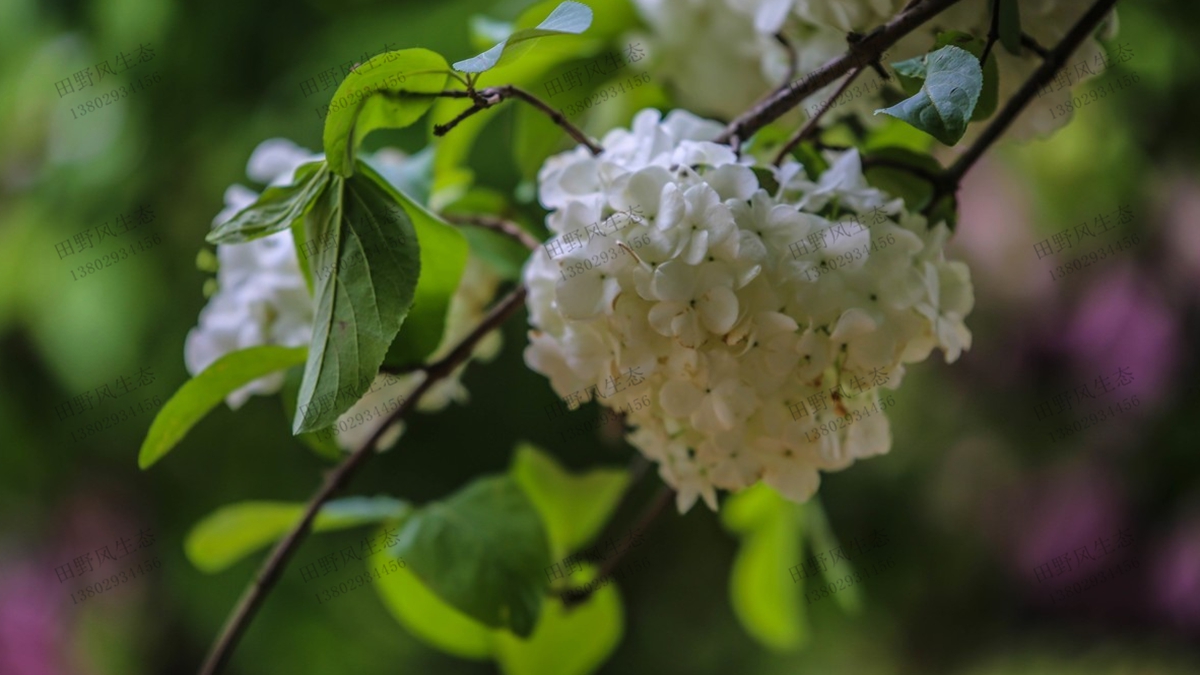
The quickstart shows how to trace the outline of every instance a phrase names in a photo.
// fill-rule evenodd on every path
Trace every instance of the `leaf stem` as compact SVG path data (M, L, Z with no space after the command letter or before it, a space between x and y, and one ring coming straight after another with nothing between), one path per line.
M228 661L233 650L290 559L309 532L319 509L343 487L373 452L386 431L409 413L420 399L435 383L448 376L469 357L475 346L484 336L499 326L523 305L526 295L525 286L519 286L493 307L486 317L443 358L423 368L427 376L389 417L375 430L367 441L327 474L321 486L309 501L300 520L276 546L240 599L199 671L200 675L216 675Z

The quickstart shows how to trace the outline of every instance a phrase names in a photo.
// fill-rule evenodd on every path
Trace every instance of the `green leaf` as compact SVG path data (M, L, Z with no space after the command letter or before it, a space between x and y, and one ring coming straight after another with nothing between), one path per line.
M994 113L999 101L999 74L994 49L986 63L982 65L983 75L983 83L980 95L974 111L971 117L971 121L981 121L986 119ZM985 41L974 37L967 33L959 31L946 31L938 34L936 43L936 47L942 47L951 45L959 47L969 52L978 59L982 54L986 46Z
M983 74L977 58L967 51L955 46L947 46L929 54L926 63L927 76L918 94L889 108L876 110L876 114L883 113L899 118L928 133L947 145L954 145L964 135L969 121L979 99L983 83Z
M454 69L466 73L480 73L507 62L513 61L531 48L539 38L564 35L576 35L585 31L591 24L593 16L591 8L578 2L568 0L559 5L536 27L519 30L479 55L453 64Z
M866 153L863 160L867 168L864 173L871 185L893 196L902 197L908 211L919 211L927 206L935 189L930 181L910 171L890 166L872 165L872 160L883 159L893 163L910 166L940 175L943 170L941 166L931 155L902 147L882 147Z
M924 55L891 64L897 75L903 91L909 96L916 95L920 90L926 75L925 55Z
M292 185L268 187L253 204L240 211L231 219L217 226L205 238L210 244L231 244L245 242L278 232L303 219L328 183L329 171L325 162L313 162L301 166L296 170L295 179Z
M138 462L140 468L145 469L157 462L180 442L189 430L229 394L256 379L303 362L306 354L306 348L290 348L275 346L261 346L232 352L218 359L195 377L185 382L157 414L139 451Z
M1008 52L1014 55L1019 55L1021 50L1021 34L1019 0L992 0L992 2L1000 2L999 13L999 35L1001 43Z
M420 363L438 348L442 338L451 302L460 284L469 251L467 240L459 230L428 210L404 193L397 190L369 167L363 166L360 172L400 207L407 219L419 245L419 276L407 318L403 320L403 327L389 347L384 362L393 367L405 367Z
M416 122L435 102L434 94L444 90L450 73L444 58L430 50L415 48L378 54L356 68L345 78L334 94L324 128L323 142L328 164L335 174L348 178L355 169L354 152L369 132L383 128L404 128Z
M303 515L306 505L298 502L247 501L222 507L196 524L188 534L184 543L185 554L195 567L206 573L215 573L227 568L249 554L278 540L291 530ZM331 501L322 506L313 523L313 532L319 532L346 529L380 521L402 518L412 508L404 502L388 497L351 497Z
M563 135L557 125L545 114L532 106L524 105L515 109L513 128L513 150L514 160L521 176L526 179L536 179L537 174L547 158L556 152L564 149L568 142L574 144L574 140Z
M360 172L346 179L334 177L328 190L322 196L305 224L309 241L325 242L312 257L315 270L315 310L313 335L293 423L293 432L298 434L330 426L368 390L411 307L420 274L420 249L412 220L367 166L359 164Z
M312 450L317 455L324 459L336 462L344 458L345 454L336 442L336 433L333 426L314 432L305 432L295 437ZM288 370L280 393L285 418L290 421L294 419L297 400L304 370L303 366L294 366Z
M494 631L445 602L423 584L409 566L375 578L374 586L383 603L393 616L409 633L440 651L465 659L486 659L491 656ZM378 568L399 556L395 546L370 556L368 566Z
M530 499L545 523L552 549L551 558L557 559L582 547L598 534L616 509L629 481L628 472L617 469L596 469L577 476L566 471L549 455L532 444L524 443L518 447L509 472Z
M815 497L805 506L811 538L811 549L814 554L840 548L839 543L831 528L820 502ZM851 584L833 594L834 601L847 613L853 615L860 612L862 607L861 588L855 584ZM854 574L854 569L847 557L832 564L822 567L822 575L827 583L836 584L838 580Z
M396 552L405 558L412 572L438 596L465 614L490 627L505 628L523 637L530 636L536 624L548 583L545 569L550 563L549 542L537 510L511 476L482 478L445 500L424 506L408 518L400 532Z
M597 671L619 644L623 631L623 608L615 585L610 583L596 590L583 604L567 609L558 598L546 598L543 603L542 615L534 632L528 639L521 639L507 632L496 632L495 657L505 675L586 675ZM594 576L594 569L585 565L585 582Z
M803 593L803 579L796 583L788 570L799 563L803 530L800 516L804 507L787 501L765 485L760 484L733 496L724 504L721 515L724 526L739 535L742 541L732 567L730 581L731 602L736 616L749 634L767 647L781 651L797 649L809 639L807 616L799 603Z

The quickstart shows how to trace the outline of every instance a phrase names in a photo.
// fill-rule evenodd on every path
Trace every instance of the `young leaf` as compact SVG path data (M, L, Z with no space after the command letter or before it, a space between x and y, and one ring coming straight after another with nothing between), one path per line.
M303 347L293 348L274 346L261 346L232 352L220 358L182 386L161 409L152 423L139 452L138 461L140 469L146 469L159 460L184 438L188 431L229 394L256 379L304 362L307 350Z
M404 326L388 349L384 363L397 368L420 363L438 347L442 338L451 301L459 286L469 251L466 239L460 231L426 209L422 205L396 189L369 167L363 166L360 173L398 204L409 221L419 244L419 276L408 317L404 321Z
M429 50L414 48L378 54L352 71L334 93L324 128L323 143L328 163L334 174L348 178L355 169L353 155L358 146L371 131L382 128L402 128L414 124L437 100L432 94L443 91L450 74L446 61L438 54Z
M479 55L453 64L454 69L466 73L480 73L507 62L513 61L532 47L538 38L560 35L580 34L591 25L593 14L591 8L581 3L567 0L554 9L547 18L535 27L519 30Z
M427 587L452 606L487 626L507 629L523 637L530 637L537 622L548 583L545 569L551 562L546 532L536 509L513 479L507 476L481 478L444 501L427 505L415 512L403 525L395 552L406 560L410 569Z
M586 675L597 672L620 642L623 632L623 608L616 587L610 584L597 589L584 603L567 610L560 599L548 597L544 600L542 614L536 629L528 639L521 639L509 633L496 631L495 657L504 675ZM583 577L586 582L596 571L585 565L586 576L576 573L575 578Z
M317 269L315 288L315 310L313 335L293 423L293 432L298 434L329 426L364 394L371 385L412 304L420 272L419 246L412 222L407 213L366 170L345 179L335 176L305 223L309 241L329 242L318 248L311 264Z
M1021 34L1019 0L992 0L992 2L1000 2L999 13L999 34L1001 43L1008 52L1014 55L1019 55L1021 50Z
M929 54L926 63L926 76L919 93L889 108L876 110L876 114L883 113L902 119L917 128L930 134L945 144L954 145L964 134L979 98L983 83L983 73L977 58L967 51L955 46L947 46Z
M268 187L255 202L238 213L231 219L213 229L206 237L207 242L215 244L231 244L245 242L275 233L287 228L304 217L328 183L329 171L325 162L314 162L300 166L296 171L293 185Z
M734 613L749 634L767 647L782 651L798 648L809 639L807 617L798 599L803 595L804 579L794 580L789 570L799 564L803 530L800 513L804 507L786 501L767 486L760 484L731 497L722 508L721 518L726 528L738 534L742 540L731 571L730 592Z
M224 570L249 554L280 539L297 523L304 513L305 504L296 502L258 501L247 501L221 507L195 525L188 534L184 543L185 553L194 566L206 574ZM351 497L331 501L322 506L313 523L313 532L320 532L352 528L366 524L405 517L411 508L407 503L388 497Z
M629 476L623 469L596 469L579 476L573 475L565 470L550 456L532 444L525 443L518 447L509 472L536 507L546 525L552 549L552 558L557 559L581 547L598 534L617 507L620 498L628 484Z
M416 576L411 567L406 566L378 576L374 581L374 587L384 605L398 622L411 634L438 650L465 659L488 659L492 653L495 631L443 601ZM367 561L369 568L384 570L400 556L395 546L372 555Z
M811 551L814 556L821 552L830 551L841 548L819 501L814 497L805 509L811 534ZM862 609L861 588L855 584L850 584L832 595L834 600L847 614L856 614ZM830 563L822 568L822 575L827 583L837 584L837 580L856 573L847 556L844 560Z

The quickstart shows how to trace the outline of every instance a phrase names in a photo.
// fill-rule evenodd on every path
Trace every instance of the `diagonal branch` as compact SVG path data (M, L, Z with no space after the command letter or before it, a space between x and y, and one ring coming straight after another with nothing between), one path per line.
M814 133L822 117L834 106L835 102L845 91L849 86L864 70L864 66L859 66L852 71L835 92L826 99L812 116L780 149L773 161L775 166L779 166L788 155L794 147Z
M242 596L208 655L199 675L215 675L228 661L234 648L290 559L309 532L320 507L343 488L374 450L385 432L409 413L421 398L435 383L448 376L469 357L477 343L487 334L498 327L524 303L527 290L520 285L495 306L473 331L459 342L451 352L438 361L423 368L426 377L391 415L375 430L367 441L326 475L322 485L309 501L301 519L276 546Z
M1076 23L1055 48L1048 53L1040 65L970 147L947 169L943 186L931 202L935 203L950 190L956 190L964 175L994 142L998 140L1040 90L1049 84L1071 55L1095 30L1115 5L1118 0L1098 0Z
M828 85L853 68L868 65L880 59L883 52L905 36L945 9L962 0L923 0L917 4L912 4L887 23L853 43L847 53L827 63L798 81L781 90L736 119L714 140L725 144L735 137L741 140L747 139L760 129L783 115L813 93Z
M565 607L570 608L586 600L598 587L597 583L611 576L619 565L625 555L632 547L627 546L605 560L588 587L576 589L568 589L561 592L560 596ZM645 530L662 514L666 507L675 498L676 492L669 487L664 485L657 494L653 502L646 509L631 531L638 532Z

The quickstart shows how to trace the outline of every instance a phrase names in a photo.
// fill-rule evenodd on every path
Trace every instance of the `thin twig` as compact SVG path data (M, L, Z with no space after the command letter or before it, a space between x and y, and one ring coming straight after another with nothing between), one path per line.
M240 599L200 670L200 675L215 675L227 662L234 648L269 592L278 580L288 561L307 535L321 506L345 485L374 450L388 429L406 416L433 385L450 374L469 357L475 346L484 336L499 326L525 302L526 289L521 285L493 307L481 323L446 356L423 369L427 376L388 418L375 430L367 441L327 474L320 488L309 501L301 519L276 546Z
M612 575L621 562L624 556L632 547L626 546L604 562L588 587L564 590L560 595L565 607L570 608L586 600L599 587L597 583ZM651 505L647 508L631 531L640 532L648 528L659 517L666 507L675 497L675 491L669 487L664 485L660 489Z
M1088 38L1116 4L1117 0L1099 0L1081 17L1062 40L1047 56L1043 62L1006 104L976 140L947 171L943 187L931 202L931 206L949 190L956 190L965 174L994 142L998 140L1038 92L1051 82L1056 74L1065 64L1070 55Z
M530 104L548 116L554 123L562 128L578 143L585 146L595 155L601 154L603 150L565 117L562 113L531 93L514 85L501 85L462 93L473 99L473 104L445 125L435 125L434 130L435 135L444 135L462 121L481 111L492 107L510 98L517 98Z
M504 96L513 96L529 103L540 110L559 126L563 128L578 143L588 148L594 156L602 153L603 149L592 141L578 128L568 121L562 113L531 93L512 85L506 85L495 89L504 92Z
M486 215L470 215L442 214L443 218L450 222L463 225L475 226L491 230L499 233L516 241L531 251L535 251L541 246L540 242L524 229L509 220Z
M806 122L782 147L774 159L774 165L779 166L792 150L800 143L816 131L817 126L821 119L834 105L836 101L845 91L849 86L864 70L864 66L859 66L850 72L836 91L823 102L818 109Z
M784 81L789 82L795 78L799 65L799 58L796 49L783 33L775 33L774 37L784 48L788 55L788 69Z
M734 135L745 140L758 130L785 114L808 96L826 86L853 68L869 64L880 59L882 54L889 47L942 11L962 0L925 0L902 12L885 24L851 44L847 53L828 62L802 79L783 88L736 119L714 140L718 142L728 142Z
M999 29L1000 13L1000 2L1004 0L991 0L992 10L992 16L984 48L979 59L982 68L986 63L989 55L1000 35Z

